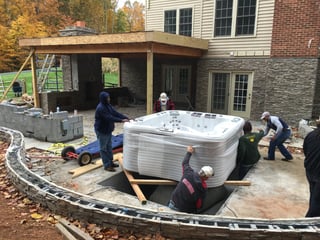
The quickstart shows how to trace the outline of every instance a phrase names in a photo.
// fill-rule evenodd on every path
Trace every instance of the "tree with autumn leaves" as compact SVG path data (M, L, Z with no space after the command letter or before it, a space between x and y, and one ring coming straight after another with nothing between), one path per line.
M118 6L118 0L25 0L0 0L0 72L16 71L20 68L29 53L19 47L18 42L20 38L29 38L59 36L59 31L68 26L72 26L76 21L84 21L87 27L91 28L100 33L113 33L139 31L144 31L144 5L137 2L132 3L128 1L121 7Z

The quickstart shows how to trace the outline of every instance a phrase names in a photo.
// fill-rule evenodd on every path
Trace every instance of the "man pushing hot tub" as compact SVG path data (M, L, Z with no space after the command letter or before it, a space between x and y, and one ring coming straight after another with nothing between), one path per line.
M187 146L187 152L182 163L182 169L183 173L182 177L180 181L173 192L170 200L168 205L171 209L184 212L191 213L197 213L201 209L205 197L207 192L207 185L206 180L210 177L214 175L213 169L209 166L203 166L199 172L194 171L192 167L189 164L190 158L195 149L191 146Z

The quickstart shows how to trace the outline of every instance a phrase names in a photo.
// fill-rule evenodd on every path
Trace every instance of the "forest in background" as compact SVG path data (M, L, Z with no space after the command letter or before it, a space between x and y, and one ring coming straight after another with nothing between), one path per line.
M73 26L76 21L85 21L86 27L94 29L98 33L105 33L109 34L114 33L140 31L144 31L144 5L136 1L132 3L127 0L123 6L118 6L118 0L24 0L0 0L0 73L16 71L21 67L30 52L19 47L19 39L24 38L59 36L59 30L65 29L68 26Z

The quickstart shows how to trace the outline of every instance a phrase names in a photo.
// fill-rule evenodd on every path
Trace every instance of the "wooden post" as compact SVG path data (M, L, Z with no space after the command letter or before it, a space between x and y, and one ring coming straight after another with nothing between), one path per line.
M31 61L32 80L33 93L34 103L34 107L38 108L40 107L39 96L37 82L36 66L34 54L32 54Z
M152 114L153 112L153 52L152 45L151 45L148 50L147 53L147 95L147 114Z

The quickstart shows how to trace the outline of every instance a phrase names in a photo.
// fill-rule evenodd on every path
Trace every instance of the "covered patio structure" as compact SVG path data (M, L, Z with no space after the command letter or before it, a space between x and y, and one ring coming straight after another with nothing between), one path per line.
M95 34L77 36L65 36L41 38L23 39L19 40L19 46L30 49L30 55L33 78L33 94L35 107L47 108L45 112L52 108L55 108L54 103L48 104L44 104L46 98L40 97L37 85L36 65L35 64L36 54L45 54L66 55L70 57L70 73L71 77L69 80L79 85L71 84L78 93L72 100L65 101L70 109L89 109L96 105L96 101L85 96L97 96L100 91L103 90L101 66L101 57L119 58L120 62L119 77L120 86L130 85L129 80L124 79L125 75L122 70L121 63L122 59L129 58L137 58L146 65L145 76L147 77L141 81L146 81L146 87L145 91L146 97L146 113L149 114L153 112L154 87L154 62L158 57L163 59L175 57L193 59L197 60L205 54L208 49L208 40L194 38L161 32L149 31L151 32L136 32L113 34L103 34L99 35ZM189 87L195 86L196 78L193 78L193 85ZM90 84L81 84L86 81L90 81ZM196 71L193 71L193 76L196 76ZM78 106L71 106L76 104Z

